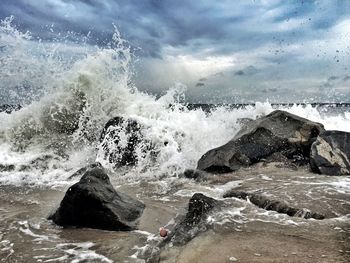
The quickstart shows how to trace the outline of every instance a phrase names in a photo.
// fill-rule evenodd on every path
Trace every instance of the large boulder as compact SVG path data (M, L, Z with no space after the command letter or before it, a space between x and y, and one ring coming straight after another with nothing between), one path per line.
M145 142L141 131L142 129L142 125L134 119L126 119L122 117L115 117L107 122L102 132L100 140L101 142L101 149L103 150L104 158L118 167L120 166L135 165L138 160L138 156L137 151L138 147L143 147L146 145L141 143Z
M145 205L139 201L125 194L116 191L113 187L104 169L98 165L85 172L80 181L69 188L66 193L59 207L55 213L48 217L57 224L63 226L85 227L108 230L132 230L136 228L137 219L140 217L144 209Z
M209 151L202 156L198 162L197 169L212 172L228 172L237 170L242 167L247 167L263 159L271 156L276 153L280 154L291 160L306 163L310 153L310 149L312 144L320 133L324 131L323 125L292 114L281 110L277 110L257 120L246 123L231 141L224 145Z
M317 140L312 144L310 158L310 162L311 168L314 172L319 173L330 175L350 175L350 133L346 132L338 131L326 131L318 136Z

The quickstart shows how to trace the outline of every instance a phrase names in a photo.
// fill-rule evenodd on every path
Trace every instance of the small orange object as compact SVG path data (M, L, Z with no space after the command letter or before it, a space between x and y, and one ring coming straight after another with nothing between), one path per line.
M159 229L159 233L161 237L166 237L168 233L168 230L162 227Z

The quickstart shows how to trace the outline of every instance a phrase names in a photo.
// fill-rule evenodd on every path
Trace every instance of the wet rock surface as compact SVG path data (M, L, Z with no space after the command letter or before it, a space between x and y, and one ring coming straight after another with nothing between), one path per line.
M312 144L310 158L311 169L315 172L330 175L350 175L350 133L346 132L338 131L326 131L318 136L316 141Z
M277 110L261 118L254 121L247 122L231 141L224 145L209 151L202 156L198 162L197 169L211 172L222 173L239 170L242 167L247 167L262 160L276 153L280 153L287 158L299 163L304 164L308 162L310 151L310 147L320 133L324 131L323 125L308 120L284 111Z
M190 198L188 206L188 210L185 216L178 225L177 224L172 232L167 238L164 242L171 242L175 245L184 245L193 238L200 232L207 230L207 225L205 221L209 213L214 209L219 209L223 203L210 197L204 195L200 193L196 193Z
M153 249L149 249L143 257L148 263L160 262L160 256L162 252L170 247L175 246L179 247L185 245L198 235L208 230L210 227L206 220L208 218L209 214L215 211L219 211L222 207L224 203L200 193L195 193L189 201L188 206L187 213L184 215L179 215L176 219L177 223L174 225L172 230L166 236L162 241L155 245Z
M14 111L20 110L22 107L21 105L17 104L4 104L0 105L0 112L4 112L9 114Z
M0 164L0 172L10 172L15 170L15 165L11 164L5 164L7 165L3 164Z
M140 144L143 140L143 136L141 132L142 125L135 120L131 119L127 119L118 116L108 121L105 126L100 137L101 145L104 151L105 158L111 163L115 164L117 166L133 165L137 163L137 156L136 151Z
M59 207L55 213L48 217L57 224L63 226L85 227L108 230L132 230L136 228L137 219L140 217L145 207L143 203L125 194L116 191L113 187L104 169L100 167L94 167L86 171L79 182L70 187L67 191Z
M68 179L75 179L82 176L88 171L94 168L98 168L103 169L102 165L98 162L94 162L96 163L93 163L82 168L81 168L70 176Z
M271 210L291 216L301 217L307 219L311 218L320 220L325 219L325 216L318 213L313 212L306 209L293 207L282 201L275 200L268 197L260 194L256 194L247 192L234 190L229 190L231 191L226 192L223 197L226 198L232 197L241 199L249 201L259 207L267 210Z
M193 179L198 182L204 181L208 179L211 175L208 173L207 172L195 169L186 169L183 174L180 175L180 177L188 178L189 179Z

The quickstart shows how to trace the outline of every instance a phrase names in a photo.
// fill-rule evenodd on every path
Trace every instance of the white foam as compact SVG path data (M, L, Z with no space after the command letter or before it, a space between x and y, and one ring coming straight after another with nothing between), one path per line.
M70 48L61 42L51 43L38 43L30 38L29 34L22 33L14 27L11 18L3 22L0 28L0 34L5 40L5 53L10 58L0 70L1 83L11 88L29 81L33 89L37 87L45 88L43 94L38 100L11 114L0 113L0 165L16 165L14 172L0 172L0 184L14 184L49 185L58 186L66 184L70 173L96 160L100 162L106 167L112 168L99 145L99 137L105 123L111 118L118 116L135 119L143 125L142 134L157 152L156 156L142 152L142 144L137 150L139 163L123 176L130 181L136 181L143 177L151 179L178 175L187 168L195 168L198 160L206 151L224 144L236 134L241 126L239 118L255 119L274 110L269 102L257 102L255 106L237 109L229 109L220 106L209 114L200 109L190 111L180 103L185 100L186 88L178 82L159 98L140 92L132 84L132 53L117 30L107 48L92 47L83 43L79 46L69 44ZM279 107L293 113L323 123L327 129L350 131L350 113L329 114L325 112L319 112L315 107L295 105L289 108ZM46 169L31 166L26 172L20 171L18 167L47 154L58 158L49 161ZM18 64L24 64L18 76L11 73ZM126 144L126 138L120 142Z
M90 261L96 261L101 262L112 263L113 261L104 256L99 254L92 250L91 249L94 245L94 243L90 242L81 242L79 243L63 243L56 245L56 248L67 254L58 258L55 258L44 261L47 262L51 262L64 261L69 258L70 258L70 262L75 263Z

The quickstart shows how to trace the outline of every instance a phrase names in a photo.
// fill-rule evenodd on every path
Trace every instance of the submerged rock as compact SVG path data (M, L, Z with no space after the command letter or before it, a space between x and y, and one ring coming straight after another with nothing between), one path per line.
M246 123L231 141L224 145L209 151L202 156L198 162L197 169L212 172L226 172L235 171L242 167L246 167L251 165L271 156L275 153L279 153L287 158L297 162L306 163L309 157L311 145L319 134L324 131L323 125L300 117L284 111L277 110L257 120Z
M193 179L198 182L204 181L208 179L210 175L207 172L199 170L193 169L186 169L183 174L180 175L180 177L188 178L189 179Z
M283 202L271 199L263 195L234 190L231 190L225 193L223 197L226 198L232 197L241 199L245 200L249 199L251 203L261 208L274 211L292 216L301 217L307 219L312 218L321 220L325 218L325 216L305 209L294 208Z
M101 146L104 152L105 157L109 162L115 164L116 166L135 165L138 160L137 150L139 146L144 146L140 144L145 141L141 132L142 125L135 120L131 119L125 119L122 117L115 117L107 122L102 132L100 140L101 140Z
M68 226L85 227L108 230L132 230L136 228L137 219L140 217L144 209L145 205L139 201L125 194L116 191L113 187L104 169L98 166L86 171L79 182L70 187L67 191L59 207L55 213L48 217L57 224L63 226Z
M200 232L205 231L207 228L206 218L213 209L221 208L222 202L206 196L200 193L195 193L189 201L188 211L184 218L175 226L173 231L168 237L165 241L171 241L175 245L184 245L196 236Z
M214 199L206 196L200 193L195 193L189 201L188 208L186 215L179 216L175 219L178 223L174 227L172 231L166 233L166 237L159 243L154 247L148 247L144 252L142 257L146 262L151 263L160 262L160 256L162 252L174 246L183 246L185 245L194 238L200 233L206 231L209 226L206 220L208 218L209 214L222 207L223 202Z
M312 171L319 173L330 175L350 175L350 133L346 132L338 131L326 131L318 136L316 141L312 144L310 158L310 163Z

